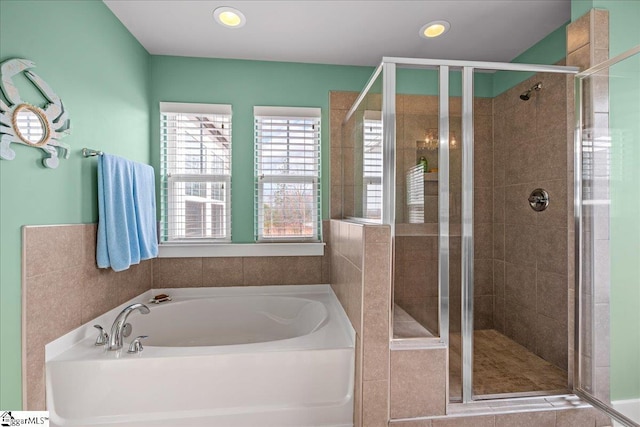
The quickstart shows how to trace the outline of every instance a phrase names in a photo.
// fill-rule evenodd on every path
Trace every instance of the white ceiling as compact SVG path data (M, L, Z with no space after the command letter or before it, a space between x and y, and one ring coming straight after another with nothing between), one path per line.
M103 0L117 17L151 54L166 55L371 66L378 64L383 56L412 57L508 62L570 19L570 0L431 0L417 1L350 0L228 1L200 0ZM247 18L246 26L238 29L223 28L214 21L212 11L221 5L238 8ZM418 36L419 30L427 22L443 19L451 22L451 29L441 37L427 40Z

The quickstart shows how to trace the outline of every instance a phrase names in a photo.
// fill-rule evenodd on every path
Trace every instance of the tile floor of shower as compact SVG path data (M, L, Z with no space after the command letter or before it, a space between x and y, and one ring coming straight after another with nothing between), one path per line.
M562 393L567 392L567 372L546 361L494 329L474 330L474 369L473 373L474 395L485 398L500 397L494 395L515 394ZM450 399L454 401L461 399L461 380L462 358L461 337L460 333L450 333L449 374ZM434 337L429 331L417 322L399 306L394 305L394 338L415 338Z

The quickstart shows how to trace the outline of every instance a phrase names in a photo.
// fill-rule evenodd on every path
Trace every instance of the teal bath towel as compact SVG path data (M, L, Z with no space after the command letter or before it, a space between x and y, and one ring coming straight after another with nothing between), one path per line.
M103 268L111 267L114 271L122 271L143 260L157 257L158 247L156 228L155 174L151 166L135 162L113 155L103 154L98 160L98 200L99 216L96 259L98 267Z

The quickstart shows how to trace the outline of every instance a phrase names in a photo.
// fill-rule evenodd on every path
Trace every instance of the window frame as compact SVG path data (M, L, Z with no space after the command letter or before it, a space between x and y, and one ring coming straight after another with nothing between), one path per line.
M160 227L160 245L170 245L216 243L230 243L232 239L232 231L231 224L232 220L231 181L233 165L232 160L232 105L224 104L180 103L176 102L160 102L160 182L161 204ZM227 135L229 147L226 155L229 166L229 174L209 173L200 174L180 173L174 173L168 170L169 166L166 158L171 156L170 152L178 147L171 147L169 141L165 137L165 133L168 128L164 124L163 116L168 114L195 114L227 116L229 125ZM224 191L224 201L222 201L225 233L222 237L187 237L186 202L199 202L191 199L199 196L186 195L186 187L188 183L221 183ZM179 217L171 212L171 208L177 204L180 198L184 199L185 205L185 216ZM177 232L179 221L183 221L185 225L185 231L183 236L179 236ZM181 184L185 186L184 196L178 196L175 187ZM214 229L213 222L210 226ZM205 220L205 227L208 227Z
M312 243L322 242L322 199L321 172L321 109L313 107L276 107L254 106L254 179L255 183L254 190L254 238L256 242L261 243L305 242ZM266 119L286 120L288 122L300 119L315 121L314 126L313 146L315 153L313 160L315 168L315 174L294 174L288 175L264 174L261 167L262 151L262 142L259 132ZM290 237L284 236L269 237L264 235L264 212L261 208L264 200L264 183L300 184L305 185L311 184L313 188L312 200L313 224L311 236L295 235ZM305 166L310 164L305 162Z

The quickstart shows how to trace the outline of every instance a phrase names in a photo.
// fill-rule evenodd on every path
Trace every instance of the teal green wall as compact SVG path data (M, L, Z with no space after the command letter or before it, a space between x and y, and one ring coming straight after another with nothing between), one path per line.
M511 61L515 63L541 64L552 65L562 60L566 57L566 28L567 22ZM518 72L498 71L493 76L493 96L497 96L514 86L536 74L534 73Z
M439 95L439 76L438 71L433 70L408 69L399 67L396 77L397 82L396 91L401 94L428 95ZM492 97L493 73L476 72L474 75L474 95L478 97ZM462 96L462 73L458 70L450 71L449 90L450 96L458 97Z
M576 20L582 16L590 11L594 6L594 0L571 0L571 20L572 22Z
M609 10L610 32L609 40L610 48L610 58L614 57L636 46L640 45L640 0L592 0L594 8Z
M13 161L0 160L0 409L21 409L21 226L40 224L88 223L97 221L95 159L82 159L80 152L82 147L91 147L144 162L149 162L149 92L148 87L149 55L101 1L25 1L0 0L0 61L20 56L35 61L36 71L62 99L71 119L72 131L63 141L71 146L70 159L61 159L58 168L54 170L41 167L42 150L12 143L17 156ZM22 92L27 101L41 105L45 102L32 90ZM14 80L21 88L26 88L26 79L22 75Z
M320 107L322 111L321 137L322 175L322 188L329 189L329 91L359 91L364 87L374 68L290 63L160 56L151 56L151 145L152 165L159 171L159 102L186 102L232 104L232 238L234 242L253 242L253 200L254 195L253 148L253 106L283 106ZM329 191L324 191L322 197L323 218L329 218Z
M635 56L611 67L609 88L610 94L610 128L612 132L611 162L612 166L610 185L611 190L610 225L610 241L611 271L610 294L611 396L612 400L640 398L640 181L640 120L640 53Z

